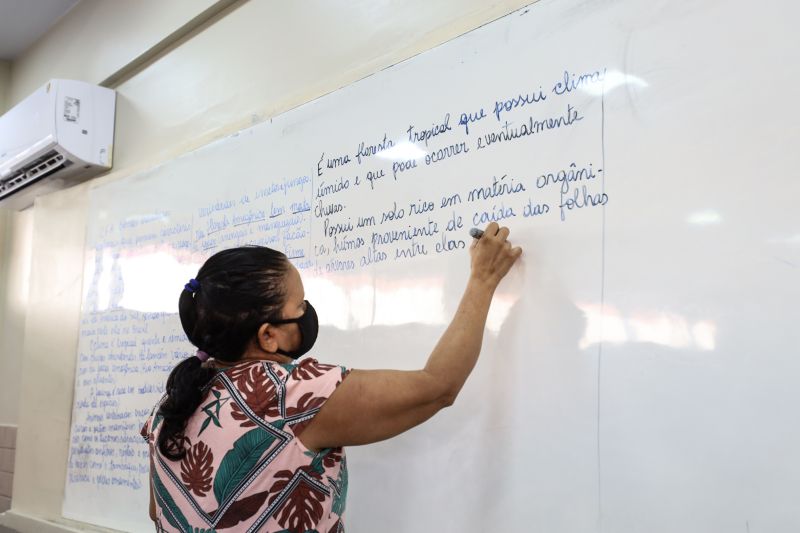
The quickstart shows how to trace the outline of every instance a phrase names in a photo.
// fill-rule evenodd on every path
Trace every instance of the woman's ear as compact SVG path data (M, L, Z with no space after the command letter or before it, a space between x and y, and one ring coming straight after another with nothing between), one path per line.
M278 348L278 341L274 334L278 331L266 322L259 327L257 334L257 341L260 348L269 353L275 353Z

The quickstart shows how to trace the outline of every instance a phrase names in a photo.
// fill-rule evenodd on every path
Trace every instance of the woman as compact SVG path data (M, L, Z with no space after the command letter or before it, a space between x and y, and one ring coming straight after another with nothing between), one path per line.
M198 353L177 365L167 379L166 392L141 430L150 447L151 469L150 515L159 531L239 531L342 532L347 483L344 446L366 444L388 439L424 422L444 407L451 406L477 360L488 310L494 291L522 251L508 242L509 230L492 222L471 248L471 275L456 314L421 371L349 370L310 359L294 362L314 345L318 329L316 313L305 297L300 275L283 254L267 248L247 247L222 251L209 258L179 296L180 320L189 340L199 348Z

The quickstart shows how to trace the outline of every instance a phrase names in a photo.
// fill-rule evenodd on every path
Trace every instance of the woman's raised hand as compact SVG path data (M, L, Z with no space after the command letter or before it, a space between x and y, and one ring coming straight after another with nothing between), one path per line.
M474 240L470 248L471 258L471 279L487 284L493 291L508 272L513 264L522 254L522 248L512 246L508 239L510 231L507 227L501 227L495 222L491 222L485 229L482 237Z
M493 222L487 226L483 236L471 245L471 276L461 301L451 322L430 355L424 369L412 371L390 370L354 370L344 379L300 437L302 443L311 450L370 443L390 438L424 422L440 410L454 402L476 362L480 351L488 311L496 287L522 253L521 247L512 247L508 240L509 230Z

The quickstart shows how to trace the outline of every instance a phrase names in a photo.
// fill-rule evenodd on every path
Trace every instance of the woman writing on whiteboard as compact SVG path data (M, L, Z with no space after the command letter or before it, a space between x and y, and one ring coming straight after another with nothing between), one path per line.
M190 341L199 348L198 353L175 366L167 381L166 392L141 430L150 447L151 493L150 515L159 531L244 531L343 532L343 519L348 480L343 446L368 444L393 437L423 422L454 401L475 364L479 354L487 314L495 288L522 252L508 243L509 230L492 222L471 248L471 274L458 309L422 370L410 371L384 370L349 370L307 358L297 362L314 345L318 330L315 309L306 301L300 274L282 253L264 247L246 247L222 251L209 258L181 294L179 304L181 323Z

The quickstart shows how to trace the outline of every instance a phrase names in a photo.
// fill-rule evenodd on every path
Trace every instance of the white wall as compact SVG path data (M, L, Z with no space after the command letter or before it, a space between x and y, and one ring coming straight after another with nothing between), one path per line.
M13 63L12 72L13 82L9 96L9 107L20 101L50 78L74 78L98 84L136 59L140 55L156 45L175 31L216 4L225 4L214 0L171 0L167 2L156 0L138 0L134 2L110 2L103 0L83 0L74 7L50 30L46 36L38 41Z
M11 62L0 60L0 116L6 111L9 106L10 100L9 94L10 86L10 76Z
M28 52L12 64L9 91L11 103L18 101L51 77L66 77L98 82L120 72L127 73L118 85L116 136L113 172L95 182L113 180L146 168L246 126L258 122L337 89L513 11L533 0L505 0L488 3L480 0L416 0L352 1L346 4L317 0L302 2L255 0L235 3L186 0L172 2L83 0ZM52 524L67 522L60 518L67 457L81 290L87 192L89 183L36 200L35 207L7 246L21 251L0 256L0 271L26 271L26 251L32 259L29 300L26 304L17 450L12 508L0 521L23 531L63 530ZM8 348L0 343L0 375L11 369ZM202 14L217 9L211 19L202 21ZM175 37L189 26L195 28L188 35ZM0 216L0 236L5 224ZM0 66L0 97L3 86Z
M32 248L33 209L20 212L0 211L0 270L0 355L0 372L4 382L0 390L0 425L17 425L20 393L20 380L23 356L24 327L27 310L30 267Z

